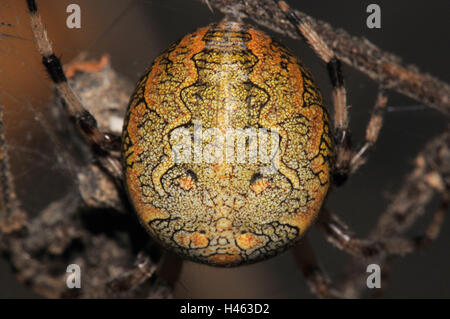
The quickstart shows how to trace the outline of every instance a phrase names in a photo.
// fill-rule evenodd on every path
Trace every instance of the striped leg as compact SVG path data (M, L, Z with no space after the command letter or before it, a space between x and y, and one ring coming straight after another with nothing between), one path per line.
M54 52L46 31L41 19L36 2L35 0L27 0L27 5L29 10L31 21L31 27L34 35L38 50L42 57L42 61L45 68L56 88L62 98L65 105L65 110L69 117L73 119L78 130L85 140L93 149L97 154L105 158L112 154L111 152L120 150L120 138L111 134L102 132L98 128L96 119L91 114L83 105L79 98L73 91L68 83L60 61ZM104 160L107 165L111 167L116 174L120 175L120 161Z
M353 173L360 166L364 163L366 154L376 141L382 122L382 115L387 101L382 91L380 93L373 114L366 131L366 141L362 148L354 153L352 152L351 135L348 127L349 123L347 99L344 79L341 68L341 63L333 51L311 27L308 23L300 19L284 0L274 0L290 22L294 25L299 34L311 47L315 52L326 64L333 88L334 120L336 148L336 158L334 174L334 183L339 186L347 180L349 174Z
M163 256L158 256L154 261L147 252L141 251L138 255L137 259L133 268L117 277L107 284L106 292L108 296L117 297L122 297L129 296L134 290L143 285L147 281L152 280L152 287L148 297L152 299L168 299L173 298L173 290L181 272L182 266L182 259L165 251ZM161 247L152 244L154 249L160 254Z
M178 281L181 274L182 269L183 265L183 260L179 257L171 252L165 251L164 254L162 263L157 275L156 281L152 291L152 298L157 299L169 299L173 298L173 293L175 286Z
M437 238L446 213L448 209L448 203L445 199L439 209L438 209L423 235L414 238L394 237L376 240L370 239L361 239L355 238L353 234L345 224L334 214L324 208L319 218L318 223L319 228L326 236L328 241L340 249L356 257L369 258L377 258L386 257L390 255L402 255L413 252L422 248Z
M378 138L383 122L383 115L384 115L387 103L387 98L385 94L383 89L381 88L378 94L377 99L368 124L366 128L365 142L361 148L352 154L351 159L349 165L349 173L351 174L355 172L359 167L365 163L366 157L368 153L374 146Z
M347 178L351 156L351 145L350 134L348 128L348 110L346 92L341 67L341 63L332 50L312 28L309 24L299 18L286 2L281 0L274 0L290 22L295 26L298 33L311 47L320 58L326 63L333 88L334 120L335 130L335 139L337 146L336 152L337 156L335 167L335 183L339 185L343 183Z
M312 292L319 298L341 298L343 297L332 285L327 275L322 270L319 265L312 247L311 246L307 237L305 236L293 249L294 258L309 286Z

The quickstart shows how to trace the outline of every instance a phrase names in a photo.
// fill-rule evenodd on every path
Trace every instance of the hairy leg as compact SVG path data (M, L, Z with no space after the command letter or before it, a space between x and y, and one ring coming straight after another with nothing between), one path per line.
M337 289L333 287L331 282L327 275L323 271L319 265L312 247L306 235L293 249L294 258L303 275L306 280L308 285L313 293L320 298L341 298L343 297Z
M336 185L341 185L347 180L349 175L357 170L357 168L364 164L366 155L375 143L382 125L382 118L387 101L383 91L384 90L380 90L371 119L369 121L366 131L365 143L360 149L353 153L352 149L351 134L349 128L349 121L347 100L347 96L340 61L334 52L308 23L300 19L284 0L274 0L280 9L294 26L299 34L310 46L319 57L326 63L333 89L332 93L334 109L334 120L336 151L336 159L333 178Z
M77 129L83 137L87 144L91 146L100 161L115 177L120 178L121 172L120 157L118 153L120 149L120 137L99 130L96 120L84 106L79 98L73 91L68 82L61 63L59 59L55 54L40 16L37 5L35 0L27 0L27 5L29 10L31 21L31 26L39 53L42 57L42 62L46 70L54 84L64 103L66 112L69 117L74 120Z
M437 238L448 206L447 201L444 201L440 208L436 212L432 220L426 229L423 235L412 238L398 237L391 237L380 239L362 239L356 238L346 225L336 215L324 208L319 218L318 223L319 228L326 236L327 240L338 248L356 257L369 258L379 258L391 255L402 255L413 252L423 247Z
M383 118L385 110L387 103L387 98L385 94L383 89L381 88L378 93L377 99L374 106L371 116L366 128L365 142L357 151L353 152L350 159L348 165L345 165L349 167L349 174L354 173L359 167L365 163L367 155L372 148L375 144L378 138L383 122Z
M169 298L173 298L173 290L181 272L182 266L182 260L176 256L168 252L164 252L163 256L149 256L153 253L146 251L141 251L138 256L134 265L130 270L122 274L107 284L107 295L114 296L126 296L131 292L148 281L152 279L152 286L148 297L154 299ZM154 252L160 253L160 247L154 247ZM153 242L152 245L156 246Z

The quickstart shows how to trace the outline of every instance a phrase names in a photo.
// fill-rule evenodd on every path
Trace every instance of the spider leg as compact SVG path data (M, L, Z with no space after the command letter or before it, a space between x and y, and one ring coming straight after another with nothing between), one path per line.
M372 114L367 125L366 129L365 142L360 149L353 153L347 166L349 167L349 174L354 173L359 167L365 163L367 154L375 144L378 138L383 122L383 118L385 110L387 103L387 98L385 94L383 89L380 89L378 93L377 99L373 109Z
M21 208L21 204L16 194L14 181L10 169L7 142L5 135L3 116L3 108L0 104L0 200L3 207L0 211L0 233L8 234L21 229L24 227L27 221L26 214Z
M335 167L334 180L337 185L343 184L346 180L348 176L350 160L351 160L351 139L348 127L348 111L346 91L341 67L341 63L333 51L323 40L313 28L305 21L301 20L285 1L281 0L274 0L278 6L290 22L295 26L298 33L310 46L314 51L326 64L333 88L334 119L335 131L336 151L337 157Z
M383 248L386 242L380 241L377 246L376 241L351 239L352 243L345 243L345 239L337 239L327 235L330 242L342 249L358 257L362 257L358 252L376 252L372 260L379 265L382 270L381 283L381 289L376 289L373 294L373 298L382 298L388 286L392 271L392 265L394 254L389 255L385 248L384 252L376 251L377 248ZM426 229L424 234L411 239L403 239L397 242L404 248L399 250L397 246L391 249L390 253L398 252L403 253L411 252L429 245L433 241L437 238L444 216L448 210L448 202L443 201L441 206L436 212L430 224ZM353 298L359 297L364 286L360 285L365 281L367 274L360 271L367 266L367 259L362 259L358 258L352 262L340 282L339 285L346 296ZM389 243L390 238L387 239L389 249L394 247L396 241ZM342 234L349 231L340 229ZM368 244L365 248L363 244ZM343 246L347 246L347 248L341 248ZM362 256L367 257L367 255Z
M448 211L449 190L450 154L449 150L450 142L450 131L446 130L442 134L428 142L426 146L417 156L415 160L415 166L412 171L405 179L399 192L391 199L391 203L378 219L376 225L369 234L369 238L380 239L400 237L413 226L416 220L425 213L424 209L437 194L441 197L442 205L436 213L424 236L415 239L419 246L425 246L438 235L441 220ZM347 268L339 286L345 294L356 298L367 288L365 284L367 276L364 270L368 261L360 258L353 258ZM387 288L386 282L389 278L391 265L396 255L378 257L375 261L382 268L382 288L377 290L377 294Z
M156 261L150 257L148 253L141 251L138 256L133 268L114 279L107 284L107 295L114 296L120 296L125 295L135 289L142 285L149 280L153 279L152 287L149 296L151 298L171 298L173 294L173 289L175 284L178 279L181 272L182 264L182 260L172 254L165 252L161 259Z
M141 252L138 256L133 268L126 272L115 278L106 285L107 289L107 295L115 296L119 296L127 293L133 290L142 284L156 273L157 269L157 263L154 263L149 256Z
M284 0L274 0L291 23L295 26L297 31L306 41L316 53L326 64L333 88L334 119L336 148L336 156L335 169L333 178L336 185L341 185L347 180L349 175L355 172L365 161L366 155L376 142L382 125L384 110L387 104L387 100L382 89L379 92L377 100L366 130L365 142L361 148L355 152L352 152L351 134L348 126L349 122L346 90L340 61L332 50L306 21L301 20Z
M359 167L365 163L365 158L370 150L375 144L377 140L380 133L381 128L383 125L383 118L387 103L387 98L385 94L383 89L380 89L373 109L372 114L367 125L366 130L365 142L361 148L358 151L354 152L350 160L349 167L349 174L354 173Z
M178 281L181 274L183 264L183 260L174 254L169 252L165 252L161 266L157 274L156 284L155 285L152 292L152 298L163 298L165 299L173 297L173 292L175 285Z
M293 249L294 258L308 284L308 285L313 293L320 298L341 298L343 297L339 291L333 287L329 278L323 271L319 265L312 247L306 235Z
M62 98L65 105L65 110L68 116L74 119L77 129L86 141L98 155L102 155L104 164L112 170L116 176L120 176L120 160L111 160L111 152L120 150L120 138L110 133L101 132L98 127L96 119L91 114L83 105L80 99L73 91L68 83L59 58L54 54L53 49L45 28L42 22L35 0L27 0L27 5L29 10L31 21L31 26L36 42L38 50L42 57L42 61L59 94Z
M447 210L448 210L448 201L444 199L441 206L436 212L423 235L414 238L394 237L390 237L386 239L360 239L355 237L346 224L341 221L336 215L324 208L319 218L318 223L319 228L326 236L328 241L340 249L356 257L369 258L377 258L386 257L390 255L403 255L417 250L422 248L437 238Z

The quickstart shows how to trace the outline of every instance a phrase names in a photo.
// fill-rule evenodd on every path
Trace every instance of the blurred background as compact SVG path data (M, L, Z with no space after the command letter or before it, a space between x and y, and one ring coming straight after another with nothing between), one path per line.
M89 57L97 58L106 53L110 55L113 68L135 83L155 57L170 44L187 33L223 18L219 12L211 13L201 0L40 0L38 4L56 53L65 64L82 52L87 52ZM0 102L4 108L13 171L19 196L28 214L36 213L71 189L71 181L66 178L63 167L55 162L54 147L32 111L46 107L52 97L52 85L43 69L32 38L25 1L1 0L0 5ZM290 0L291 6L346 30L356 36L363 36L384 50L402 57L404 62L414 64L423 70L449 83L450 77L448 58L450 53L448 19L450 2L446 0L425 1L421 0L371 1L352 0L338 1L327 0L305 1ZM399 189L405 175L411 170L414 157L428 140L443 130L448 120L434 110L418 106L418 102L389 91L390 112L386 114L384 126L376 148L367 164L343 187L329 196L328 205L348 223L361 238L367 234L389 201L389 197ZM253 265L229 269L219 269L187 262L175 292L177 298L299 298L312 297L289 252L273 259ZM396 259L386 298L450 298L450 223L447 219L436 243L421 253ZM344 65L352 128L355 144L362 141L365 127L377 93L377 85L360 73ZM304 43L274 35L295 52L314 75L329 106L331 90L326 69L322 63ZM322 265L333 279L347 259L345 254L330 246L316 229L308 232ZM0 258L0 298L39 297L17 282L7 263ZM382 11L382 29L368 29L366 25L366 6L371 3L380 4ZM66 24L66 7L74 2L81 6L81 29L67 29ZM431 214L422 217L410 234L421 231ZM430 205L427 212L431 213L436 205Z

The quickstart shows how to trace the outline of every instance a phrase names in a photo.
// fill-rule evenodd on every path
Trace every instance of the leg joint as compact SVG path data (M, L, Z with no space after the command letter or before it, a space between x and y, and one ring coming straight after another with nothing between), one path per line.
M46 68L47 72L50 76L53 81L57 84L62 83L67 81L66 77L62 68L62 66L60 60L53 54L52 54L48 56L43 56L43 63Z
M341 66L341 62L335 57L327 63L327 67L333 87L335 87L340 88L344 86L344 81Z

